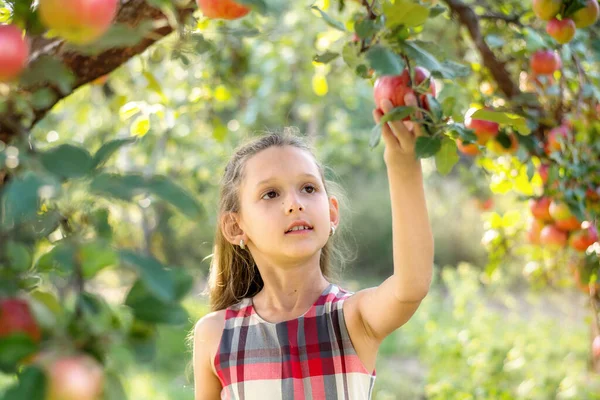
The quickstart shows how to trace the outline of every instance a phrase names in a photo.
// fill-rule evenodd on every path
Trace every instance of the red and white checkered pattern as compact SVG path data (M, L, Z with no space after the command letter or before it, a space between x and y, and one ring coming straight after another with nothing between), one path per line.
M358 357L350 340L343 315L342 307L344 300L353 294L331 283L306 313L296 319L273 324L264 320L255 312L251 298L246 298L226 310L225 325L214 364L222 385L221 399L259 400L306 400L370 400L376 376L375 372L368 372Z

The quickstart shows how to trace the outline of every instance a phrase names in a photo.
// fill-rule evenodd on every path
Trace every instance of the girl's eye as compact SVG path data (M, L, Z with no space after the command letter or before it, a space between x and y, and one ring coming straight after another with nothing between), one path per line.
M276 192L274 191L270 191L266 193L265 194L265 195L261 198L266 199L265 197L267 197L267 199L271 199L275 198L275 196L271 196L271 194L276 194Z
M305 186L305 189L309 189L312 190L307 193L311 194L314 193L318 189L312 185L309 185Z

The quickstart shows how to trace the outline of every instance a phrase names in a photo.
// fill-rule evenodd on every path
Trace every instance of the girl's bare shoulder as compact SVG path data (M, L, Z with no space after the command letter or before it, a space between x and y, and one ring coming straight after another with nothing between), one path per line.
M209 361L213 360L216 354L225 324L225 316L226 310L219 310L208 313L197 321L194 328L194 348L204 353L204 357L208 358ZM211 367L214 372L214 367L210 361Z

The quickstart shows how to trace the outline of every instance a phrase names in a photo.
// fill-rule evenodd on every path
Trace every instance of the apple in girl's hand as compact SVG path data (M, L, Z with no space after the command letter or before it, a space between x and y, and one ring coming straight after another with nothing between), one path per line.
M378 78L375 83L374 88L374 99L377 108L381 109L381 102L385 99L389 99L394 107L405 106L405 96L410 93L415 93L414 86L420 85L425 81L430 78L430 73L427 69L417 66L414 70L414 84L410 86L410 75L407 68L400 75L385 75ZM428 92L436 97L436 89L434 81L430 80ZM425 94L422 94L418 97L423 108L428 109ZM405 120L409 120L408 116Z

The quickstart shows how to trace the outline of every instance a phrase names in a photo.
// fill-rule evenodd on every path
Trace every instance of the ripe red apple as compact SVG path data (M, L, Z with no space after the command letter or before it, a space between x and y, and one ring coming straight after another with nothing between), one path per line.
M573 20L569 18L565 18L561 20L554 18L548 22L546 28L546 32L552 37L560 44L564 44L572 40L575 35L576 29L575 24Z
M385 99L389 99L392 103L394 107L406 106L404 98L408 93L414 93L413 89L410 85L410 75L408 69L405 69L400 75L385 75L378 78L375 83L374 88L374 99L377 107L381 109L381 102ZM420 67L415 67L414 74L414 79L413 86L417 86L421 84L430 77L430 73L427 69ZM436 96L436 89L433 80L430 81L429 93ZM424 106L425 94L418 97Z
M526 235L528 242L532 244L540 244L540 236L541 232L544 227L544 222L536 218L532 217L528 221L528 229Z
M590 26L595 23L598 19L600 14L600 7L597 0L587 0L585 7L575 12L571 17L575 24L577 28L584 28Z
M92 357L82 353L70 355L63 355L49 352L40 355L35 362L41 365L47 375L48 383L46 395L46 400L102 400L104 384L104 372L101 364Z
M569 245L574 249L581 252L585 252L589 246L593 244L598 241L598 237L597 230L592 226L588 227L590 228L580 230L572 233L569 238Z
M250 8L243 5L239 4L232 0L197 0L198 6L203 13L207 18L231 20L242 18L250 12Z
M559 12L561 8L562 4L562 0L533 0L533 10L537 17L543 20L549 20L555 17Z
M25 334L31 338L36 343L40 341L41 337L41 332L39 327L32 315L29 306L27 302L21 299L15 298L7 298L0 300L0 338L12 335L12 334L21 333Z
M477 207L480 211L488 211L492 209L494 205L494 201L492 197L485 199L475 199L475 203Z
M560 56L556 52L552 50L537 50L532 56L530 60L530 66L533 72L538 75L551 74L560 69L562 65Z
M459 151L466 155L473 156L474 156L478 155L480 151L479 150L478 145L475 143L468 144L464 144L462 140L461 139L457 139L456 141L457 147Z
M561 141L565 142L571 137L571 133L568 127L564 125L561 125L550 130L547 135L547 142L545 147L545 151L548 155L555 151L561 151Z
M110 27L116 15L118 7L119 0L40 0L38 8L41 20L45 26L55 31L57 35L70 42L81 45L93 42L101 37Z
M549 207L552 200L548 197L542 197L537 199L529 199L529 208L531 213L534 217L543 221L553 221L549 211Z
M540 243L545 246L553 248L558 248L566 246L568 236L567 233L561 230L554 225L550 224L545 226L540 233Z
M489 140L497 135L499 131L499 124L495 122L478 119L473 119L469 112L465 117L465 126L469 129L473 129L478 139L477 142L482 145L485 145ZM489 107L485 109L491 110Z
M600 358L600 335L597 335L593 340L592 345L592 349L593 357L596 358Z
M578 230L581 228L581 221L580 221L574 216L568 218L567 219L555 220L555 225L560 229L567 232Z
M0 52L0 81L10 81L18 77L27 64L29 53L29 46L27 42L24 38L20 29L13 25L0 25L0 49L3 49Z

